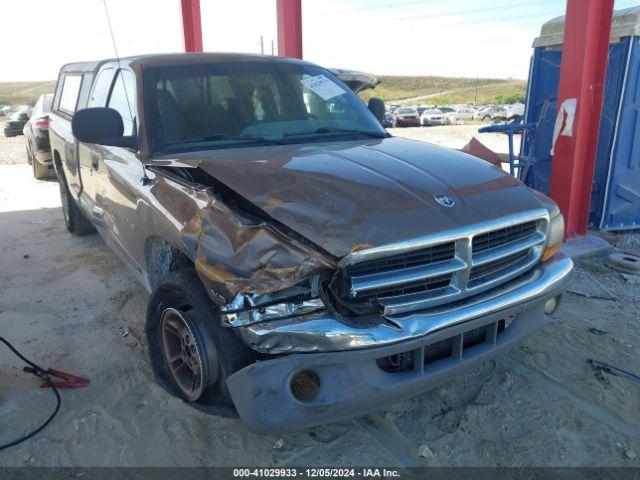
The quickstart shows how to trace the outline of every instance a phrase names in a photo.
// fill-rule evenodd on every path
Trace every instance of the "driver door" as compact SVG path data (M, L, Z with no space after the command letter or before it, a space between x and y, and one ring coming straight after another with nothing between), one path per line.
M78 142L78 161L82 186L81 200L87 204L89 210L97 223L101 225L104 214L104 210L97 195L98 191L97 177L104 149L104 147L97 145ZM114 66L107 65L100 69L93 86L87 107L105 107L110 90L113 83L115 71Z
M101 222L110 238L113 247L134 270L139 275L142 271L143 247L145 235L139 232L138 211L138 200L144 174L144 167L138 156L137 151L125 147L107 146L96 146L95 151L99 157L98 166L94 171L96 202L102 210ZM137 135L136 87L134 73L125 69L120 69L116 74L106 106L117 111L123 119L124 135Z

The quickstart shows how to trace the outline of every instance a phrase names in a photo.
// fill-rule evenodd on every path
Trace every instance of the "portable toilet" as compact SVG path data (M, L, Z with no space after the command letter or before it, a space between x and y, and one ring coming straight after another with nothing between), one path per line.
M640 6L615 11L613 16L596 159L589 218L589 228L607 231L640 228ZM532 135L523 142L520 153L525 157L530 156L535 162L535 169L530 170L535 178L528 177L530 185L545 193L549 193L552 161L551 148L556 112L564 29L564 16L552 19L542 26L540 36L535 39L533 45L534 51L530 67L525 114L525 121L539 124Z

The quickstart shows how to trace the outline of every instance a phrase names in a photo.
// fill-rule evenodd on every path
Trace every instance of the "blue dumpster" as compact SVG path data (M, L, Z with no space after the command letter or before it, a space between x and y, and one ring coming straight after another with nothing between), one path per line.
M589 228L607 231L640 228L640 6L614 12L598 142L589 219ZM534 134L522 144L521 155L531 156L535 162L535 187L545 193L549 192L552 160L551 147L555 120L564 26L564 17L558 17L542 25L540 36L533 43L534 51L530 68L524 121L538 124Z

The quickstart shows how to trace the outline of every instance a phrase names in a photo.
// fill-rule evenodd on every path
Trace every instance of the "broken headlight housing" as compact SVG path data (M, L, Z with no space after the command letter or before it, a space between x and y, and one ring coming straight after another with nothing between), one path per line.
M548 229L547 240L547 245L542 256L542 261L545 261L552 257L554 253L558 251L562 245L564 238L564 219L562 214L558 212L555 216L551 218Z
M314 295L310 287L295 287L283 291L270 294L255 294L237 293L233 299L228 305L221 307L221 316L224 325L233 327L244 326L266 321L281 319L308 314L317 311L325 309L325 305L319 295Z

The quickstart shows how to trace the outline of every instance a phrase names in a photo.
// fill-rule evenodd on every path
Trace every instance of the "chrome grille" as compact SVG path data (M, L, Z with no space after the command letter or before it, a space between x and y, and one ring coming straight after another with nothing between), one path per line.
M546 240L547 218L539 215L533 218L526 218L501 224L481 225L464 232L454 233L446 241L438 240L396 253L370 259L363 255L361 260L343 268L342 273L346 287L339 296L341 302L353 305L377 305L384 315L397 315L461 300L499 285L527 271L539 261Z
M518 240L522 238L530 235L536 231L537 227L535 220L521 224L515 225L475 236L473 240L473 254L478 253L482 251L490 249L503 244Z
M420 265L431 264L440 261L451 259L455 256L455 242L449 242L444 244L420 249L386 257L362 262L347 267L347 272L351 275L366 275L383 272L390 270L407 268Z
M469 277L469 283L478 282L482 282L490 276L492 275L499 274L517 264L528 256L529 252L528 250L523 250L518 252L478 266L472 267Z

